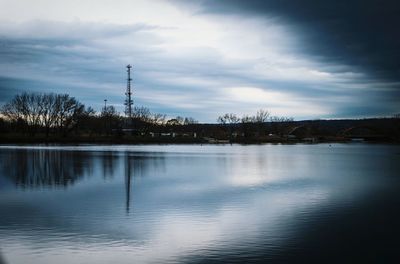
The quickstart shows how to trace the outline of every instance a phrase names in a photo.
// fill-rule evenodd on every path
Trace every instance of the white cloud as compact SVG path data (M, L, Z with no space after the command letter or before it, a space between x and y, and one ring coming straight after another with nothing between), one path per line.
M333 111L328 106L313 102L310 105L310 101L307 98L301 97L288 93L281 92L271 89L263 89L255 87L232 87L228 88L225 88L225 96L229 98L228 100L236 101L238 104L242 103L245 105L251 105L253 114L257 108L262 108L269 109L274 115L291 116L306 116L319 117L327 115Z
M247 17L197 14L195 9L180 9L168 1L95 1L21 1L0 0L0 16L2 20L0 31L3 40L16 41L1 49L7 55L0 60L1 76L41 80L54 84L58 82L82 87L82 90L65 91L73 94L96 89L101 97L123 95L125 76L124 65L133 62L135 89L135 102L161 109L165 108L194 113L192 109L203 109L197 114L212 122L220 113L237 111L242 114L264 106L277 114L283 114L301 118L328 115L338 107L337 98L346 98L345 102L353 102L357 100L353 93L357 88L372 89L370 85L366 85L365 76L343 65L322 64L296 52L299 44L296 33L288 27L273 20ZM343 94L331 96L335 91ZM100 100L94 95L93 101Z

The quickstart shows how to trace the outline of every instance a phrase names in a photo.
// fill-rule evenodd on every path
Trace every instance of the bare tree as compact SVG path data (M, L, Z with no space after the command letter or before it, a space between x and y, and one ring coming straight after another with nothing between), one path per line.
M1 107L1 114L6 117L9 121L13 122L17 122L19 120L24 120L24 117L22 109L23 109L22 103L19 96L18 97L16 96L12 101L7 103Z
M109 117L107 118L115 117L119 116L119 114L116 110L114 106L111 105L103 108L101 113L101 117Z
M224 125L225 124L236 124L240 122L240 118L238 118L236 114L231 113L227 113L223 115L218 117L217 122Z
M183 123L185 125L195 124L199 122L198 121L191 117L185 117Z
M45 129L46 137L48 137L50 132L50 129L55 126L55 124L57 120L58 111L57 106L57 95L52 93L48 94L43 94L41 98L41 102L43 110L42 113L42 124Z
M104 126L105 133L107 134L111 133L113 127L115 127L118 123L120 118L120 114L116 111L115 107L111 105L103 107L100 117Z
M155 113L151 115L151 119L153 124L158 125L165 125L166 121L166 115L164 114Z
M178 116L175 118L179 125L183 125L184 123L184 117L180 116Z
M149 108L141 106L135 106L133 110L133 118L138 119L145 122L151 122L151 113L149 109Z
M267 122L270 115L270 112L267 110L262 109L258 110L254 119L255 122L259 123L263 123Z
M41 102L41 95L34 93L27 93L25 92L20 95L16 95L11 101L3 106L1 110L1 113L12 122L15 122L19 120L23 120L27 126L29 131L32 135L35 134L36 130L39 126L41 121L41 117L43 109Z
M254 116L244 115L243 115L241 119L241 123L245 124L248 123L253 123L255 122L255 118Z
M272 131L271 132L273 133L284 134L286 130L290 127L291 123L294 119L291 117L285 117L275 116L271 116L270 119L271 124L270 126Z
M223 115L218 117L217 122L224 126L228 125L228 131L229 139L231 140L234 127L234 126L240 122L240 118L235 114L231 113L227 113Z
M8 103L3 106L1 110L2 114L8 119L13 122L21 120L27 125L29 131L32 135L35 134L38 128L44 128L47 136L48 136L51 128L58 128L59 131L67 132L67 130L74 126L76 122L76 116L84 111L84 105L79 102L74 98L66 94L51 94L24 93L17 95Z
M227 118L226 120L225 116L220 116L217 118L217 122L222 125L225 125L227 122Z
M71 97L67 94L60 94L56 96L56 102L55 106L57 115L56 124L60 132L62 132L65 136L73 127L76 123L78 116L84 112L84 105L82 104L73 97Z

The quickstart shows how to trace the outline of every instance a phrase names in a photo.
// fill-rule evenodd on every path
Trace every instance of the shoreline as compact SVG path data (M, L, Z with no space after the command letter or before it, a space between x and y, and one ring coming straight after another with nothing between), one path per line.
M315 140L303 139L278 139L274 138L273 140L261 139L240 139L228 140L224 139L211 142L204 138L160 138L138 137L127 137L123 138L107 137L55 137L51 138L37 137L14 137L0 136L0 145L11 144L55 144L64 145L87 144L110 145L108 144L119 145L152 145L150 144L165 145L173 144L182 145L198 144L217 145L237 144L244 145L275 144L285 144L289 145L294 144L345 143L363 143L374 144L379 143L396 145L400 144L400 142L395 140L388 139L358 140L343 138L316 138Z

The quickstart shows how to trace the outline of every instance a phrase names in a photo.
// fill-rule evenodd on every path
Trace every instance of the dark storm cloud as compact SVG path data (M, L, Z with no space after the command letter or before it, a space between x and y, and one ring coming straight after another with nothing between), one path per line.
M400 2L392 0L382 1L365 0L327 1L305 0L298 1L288 0L221 0L217 1L209 0L202 0L201 5L201 12L220 14L233 14L267 16L280 22L287 23L295 29L303 40L304 45L298 48L300 52L307 53L317 59L330 63L338 63L348 65L365 71L379 78L400 79L400 36L398 28L400 24ZM177 0L181 3L186 2Z
M363 4L364 8L359 8L355 2L349 4L278 1L215 1L203 0L200 13L198 7L189 6L190 12L183 12L184 16L176 21L168 16L154 24L140 21L129 24L94 22L75 20L67 22L47 20L35 20L19 23L0 24L0 105L20 91L51 92L69 93L88 105L101 109L105 98L122 112L126 79L125 64L134 64L134 103L171 116L190 115L202 121L214 122L218 115L225 112L238 111L238 115L251 113L264 106L279 115L293 115L297 118L351 117L371 115L389 115L395 112L399 101L400 83L397 79L398 63L397 45L399 36L390 34L395 30L390 25L383 31L382 17L388 17L392 24L397 20L388 7L369 11L370 3ZM187 7L188 0L178 4L177 11ZM371 39L368 32L373 32Z

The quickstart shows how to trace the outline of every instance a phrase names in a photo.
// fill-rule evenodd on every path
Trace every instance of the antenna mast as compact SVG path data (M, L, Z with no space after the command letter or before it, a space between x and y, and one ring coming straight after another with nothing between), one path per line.
M131 89L131 80L132 82L131 75L131 70L132 66L129 64L126 66L128 75L127 82L127 87L125 95L126 95L125 104L125 112L126 116L130 119L132 118L132 109L133 101L131 97L132 94Z

